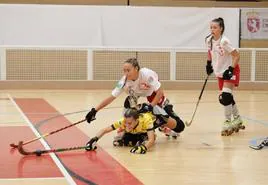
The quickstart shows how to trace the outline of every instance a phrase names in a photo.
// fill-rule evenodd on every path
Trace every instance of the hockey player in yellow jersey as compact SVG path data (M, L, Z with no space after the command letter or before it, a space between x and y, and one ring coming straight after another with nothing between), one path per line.
M95 150L97 141L103 136L108 133L116 130L122 134L120 138L117 137L113 142L113 146L129 146L134 147L129 151L132 153L145 154L149 148L153 146L155 142L154 125L156 118L151 112L144 113L140 113L135 108L130 108L125 111L123 118L117 121L111 125L107 127L100 130L87 144L86 150Z

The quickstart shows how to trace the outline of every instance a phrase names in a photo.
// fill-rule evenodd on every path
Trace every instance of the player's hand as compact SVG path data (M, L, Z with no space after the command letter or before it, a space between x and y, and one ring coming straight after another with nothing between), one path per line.
M87 142L85 150L86 149L88 151L96 150L97 149L96 144L98 140L98 137L94 137L90 139L91 140Z
M153 112L153 106L151 104L143 103L140 105L139 112L140 113Z
M224 71L223 75L223 79L226 80L230 80L232 78L233 74L233 70L235 69L231 66L230 65L228 69Z
M141 144L141 145L136 146L131 149L130 151L131 153L140 154L145 154L147 151L147 149L145 145Z
M97 112L95 108L92 108L90 112L88 112L88 113L85 118L86 118L87 122L89 123L97 118L95 118Z
M208 60L207 59L206 71L207 75L211 75L213 72L212 61Z

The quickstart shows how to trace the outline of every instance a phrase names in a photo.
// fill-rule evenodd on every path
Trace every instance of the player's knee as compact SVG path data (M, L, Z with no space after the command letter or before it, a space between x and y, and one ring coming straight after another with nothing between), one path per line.
M231 93L227 92L221 92L223 93L219 95L219 101L222 105L227 106L233 104L234 101L233 96Z
M184 122L177 116L173 110L173 105L169 104L166 106L165 106L164 110L166 111L168 115L176 121L176 125L175 128L171 129L174 131L178 133L182 132L184 130L185 126Z
M178 117L174 118L176 121L176 127L172 129L174 131L178 133L182 132L184 130L185 126L182 120Z

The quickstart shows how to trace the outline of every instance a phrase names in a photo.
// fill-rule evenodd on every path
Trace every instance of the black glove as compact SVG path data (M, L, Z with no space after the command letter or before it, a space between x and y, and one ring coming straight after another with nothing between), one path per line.
M95 108L92 108L90 112L88 112L88 113L85 118L86 118L87 122L89 123L97 118L95 118L97 112Z
M153 106L151 104L143 103L142 103L140 107L138 112L140 113L153 112Z
M98 140L98 137L94 137L90 139L91 140L87 142L85 150L86 149L88 151L96 150L97 149L96 144Z
M206 71L207 75L211 75L213 72L212 61L208 60L207 59Z
M228 69L224 71L223 75L223 79L226 80L230 80L232 78L233 74L233 70L235 69L231 66L230 65Z
M145 154L147 151L147 149L145 145L141 144L141 145L136 146L131 149L130 152L132 153L141 154Z

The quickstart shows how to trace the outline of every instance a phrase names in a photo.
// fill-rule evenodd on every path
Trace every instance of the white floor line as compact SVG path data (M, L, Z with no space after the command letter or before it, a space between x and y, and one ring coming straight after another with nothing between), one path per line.
M49 153L49 154L56 164L70 185L76 185L75 181L73 179L64 167L58 158L54 153ZM32 130L36 136L37 137L41 137L40 133L38 132L31 122L23 112L12 97L8 94L8 97L10 100L14 105L20 113L25 121L26 121L29 126ZM50 150L51 149L46 141L42 138L40 140L41 144L42 143L46 150Z

